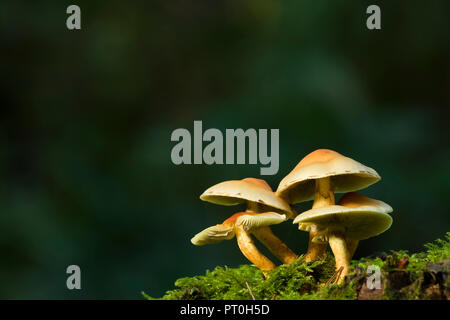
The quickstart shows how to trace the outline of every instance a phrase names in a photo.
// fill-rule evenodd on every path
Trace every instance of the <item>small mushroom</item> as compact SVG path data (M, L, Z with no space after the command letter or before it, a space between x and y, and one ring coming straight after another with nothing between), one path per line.
M195 235L191 240L192 244L199 246L207 244L214 244L225 240L229 240L236 236L238 245L245 257L262 270L270 270L275 268L275 264L258 250L254 244L250 234L257 232L261 229L267 228L271 225L280 223L286 220L286 216L273 212L259 213L241 212L233 215L222 223L208 228Z
M295 215L288 203L276 195L268 184L263 179L250 178L246 178L241 180L232 180L219 183L207 189L200 197L200 199L206 201L217 204L231 206L246 203L246 213L254 213L275 212L292 219ZM298 256L284 244L272 231L268 225L254 230L253 235L262 243L281 261L286 264L292 263Z
M342 270L336 283L341 283L345 276L349 273L350 262L360 240L366 239L380 234L389 229L392 223L392 218L388 213L394 211L389 205L381 201L369 198L355 192L351 192L344 195L340 200L338 205L333 205L311 209L299 215L294 219L294 223L299 223L299 230L309 231L310 227L315 229L316 233L312 240L313 243L325 244L328 242L335 257L336 265L336 270L339 270L342 266Z
M313 209L330 206L335 204L335 200L334 193L342 193L356 191L365 188L381 179L377 172L373 169L331 150L325 149L319 149L305 156L287 176L283 178L278 187L276 194L291 204L294 204L310 200L314 200ZM308 248L305 258L307 261L322 258L325 253L326 248L326 244L315 243L311 240L316 236L318 231L316 227L307 224L303 228L309 231L309 241Z

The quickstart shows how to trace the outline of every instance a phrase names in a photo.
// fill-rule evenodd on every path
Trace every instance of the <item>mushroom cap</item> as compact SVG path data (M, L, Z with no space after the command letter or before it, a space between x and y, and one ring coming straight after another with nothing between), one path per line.
M235 235L234 227L233 225L229 225L217 224L217 225L207 228L202 231L198 233L191 239L191 243L197 246L201 246L207 244L213 244L218 243L224 240L228 240L232 239Z
M296 217L293 223L299 223L299 229L306 231L310 231L312 227L322 233L336 231L344 232L346 238L357 240L363 240L380 234L389 229L392 223L392 218L388 213L393 211L392 207L381 201L369 198L355 192L351 192L343 196L339 202L339 205L334 205L312 209L304 212Z
M342 193L360 190L382 179L375 170L364 165L350 158L344 156L334 151L326 149L318 149L305 156L289 174L283 178L278 187L276 193L292 204L312 200L315 192L315 179L330 177L332 189L336 193Z
M246 231L250 231L253 229L262 227L266 227L272 225L281 223L286 220L286 214L279 214L275 212L264 212L266 213L250 214L244 214L240 216L236 219L236 226L242 226Z
M241 212L233 215L222 223L205 229L194 236L191 241L194 245L201 246L207 244L213 244L218 243L224 240L231 240L235 235L235 226L242 226L247 231L251 231L252 229L269 226L274 224L278 224L286 220L286 215L282 215L274 212L257 213Z
M287 214L288 217L293 217L295 214L288 203L283 199L279 197L273 192L271 188L264 180L253 178L246 178L241 180L232 180L219 183L207 189L200 197L201 200L221 205L230 206L248 202L254 202L268 207L266 211L270 211L275 209Z

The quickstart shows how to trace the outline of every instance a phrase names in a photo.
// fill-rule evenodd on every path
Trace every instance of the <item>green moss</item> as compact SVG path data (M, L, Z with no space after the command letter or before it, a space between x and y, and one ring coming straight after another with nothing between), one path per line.
M351 274L347 277L342 285L324 284L333 276L335 267L333 257L329 254L322 260L307 263L301 256L290 265L282 265L273 270L267 272L267 279L257 267L249 265L243 265L238 268L218 267L211 271L206 271L205 275L181 278L175 282L176 289L169 291L160 299L166 300L231 299L252 299L249 287L256 300L264 300L270 299L285 300L291 299L300 300L323 299L343 300L362 299L448 299L450 292L448 273L450 266L450 231L443 240L438 239L433 243L425 245L426 251L409 255L407 251L393 251L389 253L381 253L352 262ZM371 291L364 287L368 275L366 273L368 265L377 265L381 271L383 288L378 291ZM143 296L150 300L155 299L142 292Z
M411 255L409 262L408 269L412 271L425 269L427 265L431 263L435 264L437 263L441 263L441 261L446 261L450 260L450 232L447 232L445 239L436 239L435 243L431 243L425 244L427 251Z
M179 289L168 291L161 299L165 300L180 299L209 299L213 300L220 299L253 299L248 287L250 287L255 299L302 299L311 292L315 292L319 289L320 284L328 280L334 274L334 261L329 255L323 260L311 262L307 262L301 257L289 265L282 265L275 269L267 272L267 279L259 269L253 266L247 265L242 265L238 268L217 267L212 271L207 271L205 275L178 279L175 284ZM155 299L146 295L144 296L148 299Z
M450 260L450 232L447 232L444 239L438 239L433 243L429 243L424 245L427 250L423 252L416 253L409 255L407 251L403 250L396 251L392 251L388 254L382 253L377 254L373 257L363 258L357 261L352 261L353 267L365 268L369 265L376 265L385 271L390 271L397 268L401 259L407 258L409 263L406 268L407 271L418 271L426 269L428 264L432 263L435 264Z
M419 299L448 299L450 296L450 291L448 274L450 271L450 232L447 232L444 239L438 239L433 243L425 244L426 251L409 255L407 251L391 251L389 254L381 253L371 257L352 262L354 270L358 268L364 276L368 266L373 265L379 266L382 272L382 277L384 288L380 298L389 300L398 299L412 300Z
M289 265L282 265L268 273L268 279L257 283L254 290L255 299L303 299L304 296L319 289L320 283L326 282L334 273L334 262L331 256L327 255L325 259L312 262L307 262L301 257Z

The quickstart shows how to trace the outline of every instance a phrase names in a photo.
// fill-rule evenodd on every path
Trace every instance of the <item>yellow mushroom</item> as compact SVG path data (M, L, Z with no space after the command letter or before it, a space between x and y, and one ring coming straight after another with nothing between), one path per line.
M334 193L342 193L356 191L365 188L381 179L377 172L373 169L331 150L325 149L319 149L305 156L289 174L283 178L278 187L276 194L287 201L290 205L310 200L314 200L313 209L330 206L335 204L335 200ZM326 249L327 244L315 243L312 240L319 231L316 226L306 224L302 227L309 232L309 241L307 253L305 255L306 260L313 260L322 258Z
M206 201L217 204L231 206L246 203L246 213L256 213L261 214L267 212L275 212L279 214L284 215L288 218L293 218L295 214L288 203L276 195L268 184L264 180L252 178L247 178L240 180L232 180L219 183L207 189L200 197L200 199ZM298 256L284 244L272 231L269 226L256 228L252 234L262 243L281 261L286 264L292 263Z
M270 270L275 268L275 264L258 250L254 244L250 234L257 232L262 229L267 228L271 225L280 223L286 220L286 216L273 212L260 213L260 214L249 212L241 212L233 215L222 223L208 228L195 235L191 240L192 244L199 246L207 244L214 244L225 240L229 240L236 236L238 245L244 256L261 270Z
M337 271L342 267L342 272L338 276L337 283L341 283L347 273L348 275L351 260L360 240L366 239L380 234L389 229L392 223L392 218L388 213L393 211L392 207L381 201L369 198L355 192L344 194L338 205L333 205L311 209L299 215L294 219L294 223L299 223L299 230L309 231L309 228L314 228L317 232L312 239L312 243L323 244L329 243L335 258Z

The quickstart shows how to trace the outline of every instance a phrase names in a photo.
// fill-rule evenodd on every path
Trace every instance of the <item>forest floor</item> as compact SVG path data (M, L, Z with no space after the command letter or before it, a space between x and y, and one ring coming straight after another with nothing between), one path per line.
M217 267L212 271L207 270L205 275L181 278L175 281L176 289L167 291L165 295L158 299L169 300L188 300L209 299L214 300L233 299L279 300L286 299L303 300L322 299L331 300L352 300L356 299L365 300L377 300L381 299L394 300L398 299L405 300L430 299L449 300L450 296L450 231L443 240L439 239L432 243L425 245L426 251L410 254L406 251L394 251L387 253L377 253L359 260L353 260L351 272L340 285L333 284L333 277L335 273L334 259L330 254L323 260L306 262L301 255L296 261L289 265L282 265L268 272L267 279L260 270L251 265L243 265L238 268ZM151 297L143 292L145 298L151 300L157 299ZM378 273L379 283L371 281L375 278Z

